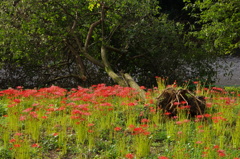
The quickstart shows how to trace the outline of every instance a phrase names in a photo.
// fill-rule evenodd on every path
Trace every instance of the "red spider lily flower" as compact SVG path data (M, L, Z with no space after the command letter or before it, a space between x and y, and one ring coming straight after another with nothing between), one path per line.
M33 147L39 148L41 146L37 143L33 144L30 146Z
M200 141L196 141L196 144L202 144L204 142Z
M47 119L49 117L45 116L40 117L43 119Z
M190 120L186 119L184 119L183 122L186 123L190 122Z
M95 131L90 129L88 131L89 133L93 133Z
M144 128L150 127L146 124L143 124L139 126L143 128L146 127Z
M14 99L13 102L18 103L22 102L21 101L20 99Z
M140 86L141 89L146 89L146 87L144 86Z
M172 104L176 105L180 105L182 103L178 102L175 102Z
M35 111L28 113L34 118L38 118L38 116L36 112Z
M22 115L19 117L20 122L21 121L22 121L26 120L26 116Z
M17 86L16 89L23 89L23 86Z
M152 133L148 131L144 131L143 134L146 135L146 136L151 134Z
M9 140L10 143L16 142L16 139L12 138L14 139Z
M134 125L129 125L128 127L132 132L136 126Z
M204 115L197 115L196 118L200 119L204 118Z
M207 118L212 116L210 115L212 114L204 114L204 117L208 117Z
M167 115L170 115L172 113L169 112L167 112L163 114Z
M136 102L132 102L127 104L129 106L134 106L138 104Z
M119 131L123 128L120 127L116 127L115 126L114 131Z
M94 126L96 124L90 123L89 122L88 127Z
M224 151L222 151L224 152L220 151L222 152L218 152L218 156L221 157L227 156L226 155Z
M219 146L218 145L214 145L213 148L215 149L219 149Z
M170 159L168 157L164 156L159 156L158 159Z
M184 122L180 121L176 121L177 126L178 125L180 125Z
M21 136L23 134L21 133L15 133L15 136Z
M21 145L19 144L14 144L15 149L16 148L21 147Z
M188 102L184 101L179 102L182 104L188 104L186 103Z
M59 133L53 133L54 138L55 137L59 135Z
M179 135L183 133L182 131L178 131L177 134Z
M134 155L130 153L128 154L126 154L125 157L129 159L133 159L134 157Z
M29 112L34 108L28 108L22 111L23 112Z
M141 120L142 123L146 123L150 122L150 120L145 118Z

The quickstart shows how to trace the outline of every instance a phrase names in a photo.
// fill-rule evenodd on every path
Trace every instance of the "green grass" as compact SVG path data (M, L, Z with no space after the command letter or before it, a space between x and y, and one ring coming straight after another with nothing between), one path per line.
M199 116L196 118L188 119L182 114L177 117L171 118L164 114L160 111L156 111L155 103L155 99L161 92L164 87L163 85L147 91L147 101L138 100L136 91L130 88L125 88L118 86L105 86L104 83L87 88L83 88L73 89L70 91L54 86L37 90L9 89L0 92L0 158L5 159L11 158L22 159L52 159L56 158L68 159L88 158L107 159L122 158L162 159L166 158L177 159L200 159L204 158L213 159L221 158L232 159L239 159L240 139L240 124L239 120L240 110L240 95L236 93L229 95L221 90L215 91L216 88L211 90L198 87L197 94L206 96L207 100L207 109L204 115L204 120Z

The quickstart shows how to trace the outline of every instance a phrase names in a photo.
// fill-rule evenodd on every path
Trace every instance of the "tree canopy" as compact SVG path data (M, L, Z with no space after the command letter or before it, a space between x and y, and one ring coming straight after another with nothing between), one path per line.
M234 17L229 13L233 27L227 32L227 28L222 29L222 32L226 31L226 37L219 37L220 33L211 32L210 26L216 27L210 19L206 20L209 7L204 6L199 0L194 3L186 2L186 7L191 8L191 15L197 17L196 21L201 27L191 31L186 30L187 18L183 21L178 18L174 19L174 13L169 17L167 13L162 11L164 7L156 0L60 0L30 0L26 1L12 0L4 0L0 2L1 22L0 27L1 47L0 51L1 63L8 78L24 79L32 82L32 86L46 84L55 84L68 83L64 86L72 86L78 84L85 85L100 82L107 82L111 83L110 77L112 81L123 86L127 86L138 87L135 81L141 84L151 86L155 85L154 78L156 76L168 77L170 81L179 80L186 80L198 77L210 79L215 74L210 64L213 59L214 52L212 51L212 47L225 50L225 52L230 51L237 48L237 35L233 34L239 24L237 20L237 4L232 4L234 9ZM21 85L22 80L15 80L17 85ZM11 87L14 83L8 80L9 84L4 84ZM193 7L195 3L198 9L196 13ZM210 6L216 4L212 2ZM186 11L183 11L185 16Z
M184 9L191 9L191 16L196 18L195 24L201 27L195 27L192 33L199 39L203 40L203 46L209 51L213 51L217 52L221 54L225 54L234 53L235 50L240 48L240 9L240 4L239 0L207 0L203 1L197 0L192 3L190 0L185 0L187 4Z

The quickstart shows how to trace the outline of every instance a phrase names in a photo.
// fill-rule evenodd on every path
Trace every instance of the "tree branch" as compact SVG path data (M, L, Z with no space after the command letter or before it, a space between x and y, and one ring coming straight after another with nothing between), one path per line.
M70 43L66 41L66 42L72 53L75 57L77 66L79 67L80 72L80 76L83 81L84 81L88 78L84 75L86 74L85 64L84 66L83 61L81 57L78 53Z
M104 68L104 65L99 61L93 57L89 54L88 54L86 49L83 49L78 37L76 36L74 36L75 39L80 50L86 58L94 64L100 67Z
M90 40L91 36L92 36L93 30L97 25L101 23L102 20L101 19L97 21L92 24L91 25L88 32L85 43L84 47L87 52L87 50Z

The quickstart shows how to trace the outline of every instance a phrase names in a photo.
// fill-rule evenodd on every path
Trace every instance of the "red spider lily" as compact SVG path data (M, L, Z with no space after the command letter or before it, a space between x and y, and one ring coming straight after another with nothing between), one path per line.
M29 113L33 118L38 118L38 116L37 112L34 111Z
M14 144L15 149L16 148L21 147L21 145L19 144Z
M196 141L196 144L202 144L204 142L200 141Z
M14 99L13 102L18 103L22 102L21 101L20 99Z
M183 133L182 131L178 131L177 134L179 135Z
M212 116L210 115L212 114L204 114L204 117L208 117L207 118Z
M180 109L190 109L191 106L189 105L185 106L182 106L178 108Z
M55 137L59 135L59 133L53 133L54 138Z
M150 120L145 118L141 120L142 123L146 123L150 122Z
M138 104L136 102L132 102L127 104L129 106L134 106Z
M134 157L134 155L130 153L128 154L126 154L125 157L129 159L133 159Z
M179 125L183 124L183 122L181 121L176 121L176 124Z
M12 138L14 139L9 140L10 143L16 142L16 139Z
M218 151L218 156L221 157L227 156L226 155L224 150L218 150L217 153Z
M67 90L59 87L57 86L53 86L55 85L52 86L48 88L43 88L39 89L39 92L43 92L44 94L44 92L59 96L64 96L66 94Z
M164 156L159 156L158 159L170 159L168 157Z
M196 118L200 119L204 118L204 115L197 115Z
M35 143L31 145L31 147L38 148L40 148L40 145L37 143Z
M180 105L182 103L178 102L175 102L172 104L176 105Z
M214 148L215 149L219 149L219 146L218 145L214 145L213 149Z
M163 114L167 115L170 115L172 113L169 112L167 112Z
M0 92L0 96L4 96L5 95L10 96L15 95L13 96L18 96L19 92L20 91L10 88L9 89L1 91Z
M26 120L26 116L22 115L19 117L20 122L21 121L22 121Z
M215 116L217 117L212 117L212 119L214 123L218 123L220 121L226 121L227 119L220 116Z
M200 82L198 81L193 81L193 84L198 84Z
M21 133L15 133L15 136L21 136L23 134Z
M90 129L88 131L89 133L93 133L95 131Z
M49 117L45 116L40 117L43 119L47 119Z
M91 127L95 125L96 124L90 123L89 122L88 127Z
M23 112L29 112L34 108L28 108L22 111Z
M23 89L23 86L17 86L16 89L21 89L19 90Z
M115 126L114 131L119 131L123 128L120 127L116 127Z

